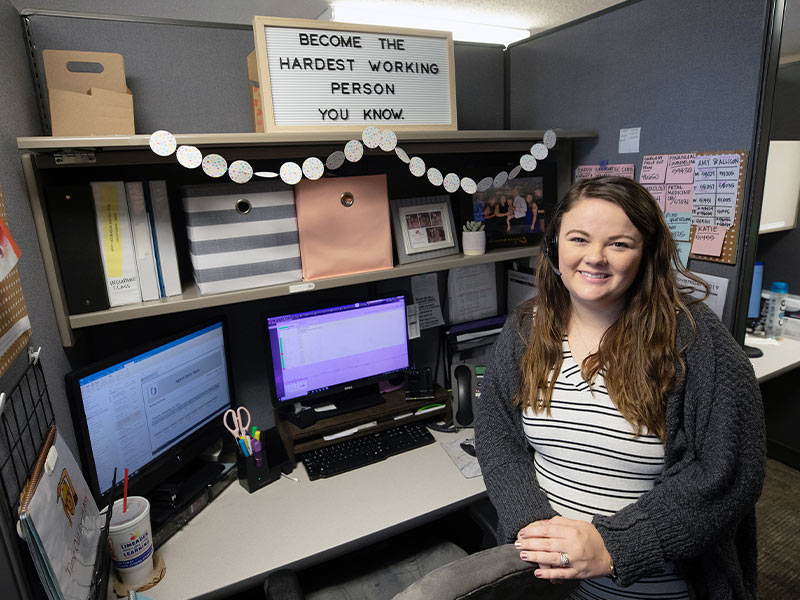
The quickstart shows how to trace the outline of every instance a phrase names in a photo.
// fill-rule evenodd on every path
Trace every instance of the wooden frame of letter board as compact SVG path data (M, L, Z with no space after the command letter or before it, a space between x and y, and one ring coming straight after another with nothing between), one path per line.
M742 191L746 168L747 150L735 150L733 151L696 152L694 156L709 156L729 154L738 154L740 157L740 163L739 176L737 184L736 207L734 217L732 221L733 225L726 232L721 253L719 257L697 254L690 252L690 258L712 262L731 264L735 264L736 260L736 252L740 227L739 222L741 213ZM696 225L692 224L690 232L690 243L693 243L696 229Z
M393 122L384 124L386 128L398 131L457 131L455 74L454 69L454 52L452 32L402 28L381 27L366 25L288 18L255 16L253 20L254 39L265 133L288 132L317 132L321 129L332 131L350 132L363 130L368 124L334 125L276 125L272 99L272 87L268 64L265 30L266 26L299 29L318 29L346 33L352 32L378 34L390 34L421 37L430 37L443 39L447 45L449 79L450 123L403 125ZM379 120L375 125L380 126Z

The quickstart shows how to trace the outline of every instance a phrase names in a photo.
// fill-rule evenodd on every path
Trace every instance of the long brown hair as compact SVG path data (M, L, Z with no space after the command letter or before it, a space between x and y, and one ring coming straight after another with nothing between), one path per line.
M678 377L683 377L685 366L675 345L678 314L683 313L695 327L687 305L695 300L686 295L692 290L678 286L675 270L692 281L708 295L708 285L683 267L673 238L657 203L644 187L632 180L620 177L605 176L578 182L569 189L548 221L536 270L538 295L525 318L532 321L514 404L540 412L549 412L555 381L562 365L562 340L567 330L571 309L570 296L555 268L557 264L557 241L563 215L584 198L598 198L618 205L642 235L644 242L643 253L638 273L626 294L625 304L618 318L602 336L597 352L586 357L580 367L584 379L590 381L602 370L609 395L622 415L642 434L643 428L665 440L666 397ZM680 365L680 373L676 373L676 363Z

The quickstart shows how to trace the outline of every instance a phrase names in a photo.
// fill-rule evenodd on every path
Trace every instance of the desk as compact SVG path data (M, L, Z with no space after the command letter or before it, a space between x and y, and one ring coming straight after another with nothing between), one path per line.
M304 568L433 520L485 496L485 489L482 477L465 479L439 442L466 435L435 433L436 443L395 456L381 462L330 478L310 482L301 462L292 474L299 482L282 478L250 495L236 481L159 549L167 568L165 579L145 594L159 600L223 597L262 582L265 574L281 567ZM261 547L252 551L253 542Z
M305 568L433 520L485 496L483 478L465 479L438 442L334 477L310 482L301 462L292 474L299 482L283 478L250 495L236 481L159 549L166 563L166 577L146 594L158 600L179 600L183 598L220 598L259 584L267 573L282 567ZM746 343L763 349L765 355L751 360L760 383L800 365L800 341L786 339L778 343L748 338ZM434 432L437 442L453 439L459 435ZM249 550L254 539L262 545L259 551Z
M758 382L762 383L800 366L800 341L789 338L784 338L779 342L772 340L746 335L745 344L762 350L765 355L761 357L749 359L753 365Z

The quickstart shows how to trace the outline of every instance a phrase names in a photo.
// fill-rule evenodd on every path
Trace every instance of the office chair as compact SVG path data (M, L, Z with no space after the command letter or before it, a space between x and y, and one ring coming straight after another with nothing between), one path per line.
M562 584L555 585L547 581L538 579L534 576L535 566L520 559L518 550L510 543L484 550L457 560L434 570L395 596L392 600L557 600L566 598L577 585L579 581L567 581Z
M432 538L415 538L415 543L394 545L394 540L387 540L357 552L311 568L299 574L289 569L283 569L269 573L264 584L264 593L267 600L389 600L404 589L433 570L467 556L466 551L450 541Z

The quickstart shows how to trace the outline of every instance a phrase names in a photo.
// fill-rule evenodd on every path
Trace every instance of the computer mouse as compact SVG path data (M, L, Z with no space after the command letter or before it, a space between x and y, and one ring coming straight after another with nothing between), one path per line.
M461 442L460 446L464 452L474 457L476 456L476 452L473 438L469 438Z

